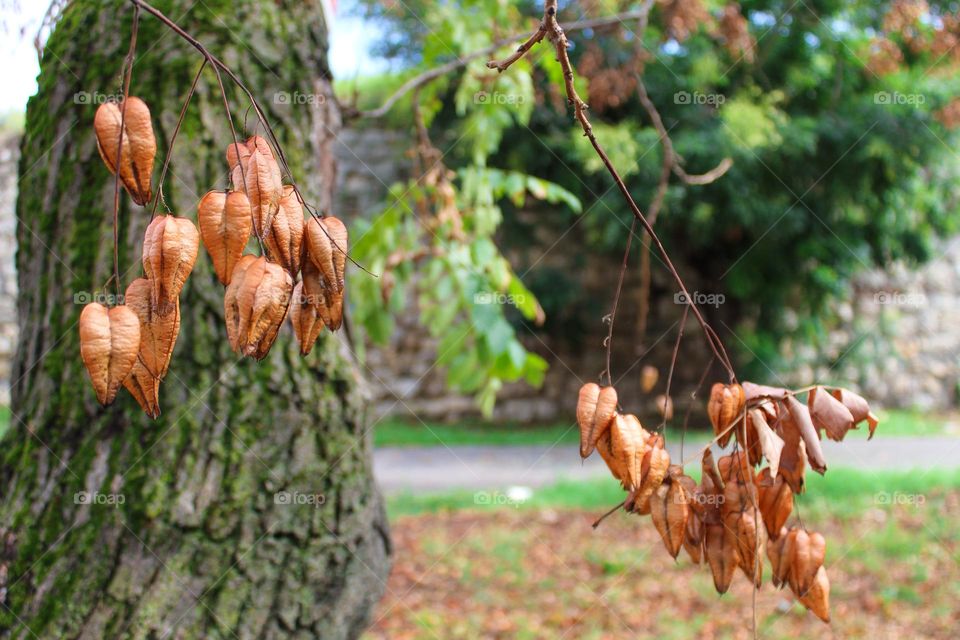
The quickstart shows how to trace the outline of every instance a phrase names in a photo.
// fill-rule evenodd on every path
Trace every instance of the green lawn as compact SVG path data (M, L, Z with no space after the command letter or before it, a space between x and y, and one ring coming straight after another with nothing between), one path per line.
M537 445L568 444L578 442L578 431L571 416L571 422L538 426L488 423L479 420L467 421L451 424L411 421L398 418L386 418L374 426L374 438L376 446L398 446L483 445ZM877 432L877 436L923 436L946 435L960 436L960 416L929 414L908 410L892 410L880 412L881 423ZM865 426L850 432L849 437L866 438L868 433Z
M869 509L893 502L909 500L906 496L922 496L935 490L960 489L960 469L944 469L934 468L927 470L870 472L851 469L838 468L828 470L824 476L811 472L807 472L807 492L796 499L803 513L816 517L858 515ZM534 490L531 498L518 502L510 500L506 494L497 492L460 490L437 494L423 494L403 493L388 498L388 512L392 516L474 509L486 511L501 508L535 509L550 508L585 508L603 510L623 500L625 494L612 478L600 478L587 481L564 481ZM694 470L688 470L694 477L699 476Z

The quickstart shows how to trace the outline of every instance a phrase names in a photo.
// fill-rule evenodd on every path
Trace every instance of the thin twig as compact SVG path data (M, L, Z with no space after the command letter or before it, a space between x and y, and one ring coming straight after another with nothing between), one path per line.
M667 420L667 407L670 402L670 391L674 372L679 353L679 349L683 336L689 310L689 306L685 306L679 327L677 337L675 342L668 374L662 410L662 420L659 431L664 434Z
M546 37L554 44L557 57L562 69L568 102L572 105L576 119L609 173L635 217L643 226L657 248L667 268L690 304L694 314L704 331L709 346L726 370L731 381L736 381L736 375L730 359L720 339L709 325L691 296L662 243L651 225L638 207L623 180L594 134L588 117L586 103L581 99L574 86L574 72L567 52L568 42L556 16L558 0L546 0L545 5L544 19L541 27L546 29L547 33ZM486 64L490 68L503 72L520 57L513 55L502 61L491 61Z
M120 134L118 137L115 173L113 222L113 236L114 246L113 250L114 266L113 277L117 302L120 298L119 251L119 215L120 193L120 176L122 161L123 140L125 133L125 119L134 60L139 24L139 8L136 8L133 16L129 49L124 64L122 75L123 99L121 106Z
M633 219L631 223L630 232L627 238L617 285L609 318L608 334L604 344L606 348L606 369L605 371L609 386L613 384L611 365L614 324L624 281L631 247L632 238L635 232L637 219Z
M488 46L469 53L463 56L410 78L388 97L380 107L367 111L360 111L347 105L343 106L345 120L360 118L380 118L386 115L403 96L471 63L475 60L485 58L525 36L525 33L518 33L502 39ZM570 32L614 26L639 18L645 11L640 9L600 18L569 23L565 29Z
M619 503L594 521L591 528L595 529L607 518L621 509L625 507L626 501Z
M184 120L185 114L194 94L202 73L207 63L207 59L204 58L194 78L189 91L184 102L175 128L172 134L160 176L158 187L158 193L151 212L151 222L155 216L159 201L163 198L162 191L165 178L172 155L175 142Z

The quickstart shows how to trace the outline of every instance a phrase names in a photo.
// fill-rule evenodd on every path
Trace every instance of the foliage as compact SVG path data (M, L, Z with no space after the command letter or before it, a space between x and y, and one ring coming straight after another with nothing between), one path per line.
M727 176L704 188L674 182L668 191L659 225L668 250L723 295L736 311L740 341L734 341L747 375L767 373L762 363L777 362L780 338L789 333L814 338L825 329L825 302L844 293L851 277L865 268L895 260L919 261L931 257L935 236L957 229L952 211L958 165L951 150L960 116L960 81L954 72L959 58L949 45L960 31L952 4L900 1L880 3L827 0L799 3L771 0L742 2L736 14L737 5L694 1L656 4L642 41L648 54L636 59L634 25L575 34L571 54L587 86L598 135L620 158L632 192L641 204L652 199L660 162L655 136L635 95L634 70L642 66L643 79L689 172L706 171L728 156L735 162ZM627 211L597 167L595 154L579 137L565 104L545 90L538 98L529 121L517 118L495 154L499 168L520 170L562 184L594 212L577 227L595 251L622 251ZM460 53L458 35L466 32L475 46L500 25L524 25L525 20L500 20L508 9L534 17L538 8L520 0L464 0L440 5L447 21L441 30L428 11L421 27L409 28L414 12L393 4L369 10L401 33L391 53L421 69ZM511 82L533 73L535 87L555 86L553 55L542 51L533 57L536 68L524 61L510 69ZM450 95L488 81L473 65L438 88ZM449 107L439 114L437 124L452 139L469 132L470 123ZM576 20L595 9L594 3L561 3L562 21ZM574 222L570 213L559 212L541 223L559 235ZM591 17L637 6L628 2L606 2Z
M415 105L404 105L422 126L416 126L418 177L391 187L384 210L368 221L360 220L353 231L355 259L383 277L378 282L363 273L352 276L354 314L372 340L385 343L393 332L395 315L411 312L414 299L421 322L438 341L437 365L445 368L450 388L475 395L482 413L489 415L504 382L523 380L535 386L541 385L547 362L522 346L508 317L511 308L528 322L543 323L543 312L533 294L522 282L493 240L504 217L503 206L522 207L529 199L579 212L582 208L577 197L565 189L518 169L504 170L488 166L487 161L499 147L505 131L528 122L533 108L533 90L530 72L490 79L482 70L485 60L479 59L471 63L455 88L440 82L429 85L417 96ZM423 43L424 66L439 64L450 53L462 55L490 44L490 31L474 29L455 5L440 4L424 16L432 30ZM427 129L450 95L461 127L454 147L463 161L457 171L447 171L443 155L427 137ZM510 25L519 19L510 3L499 3L489 16ZM510 96L510 105L501 104L499 96ZM457 52L449 51L447 42L456 42ZM487 8L486 3L476 3L477 8Z

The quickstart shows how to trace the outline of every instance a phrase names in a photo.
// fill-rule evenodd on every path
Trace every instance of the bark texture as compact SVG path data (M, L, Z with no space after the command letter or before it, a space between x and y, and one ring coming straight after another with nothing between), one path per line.
M390 546L382 502L373 483L361 377L342 338L325 334L309 357L301 358L288 323L265 361L241 360L229 350L224 329L223 292L204 248L182 295L182 327L170 372L161 389L162 418L148 421L124 389L114 407L99 408L79 357L77 323L84 294L103 287L112 272L112 178L99 159L91 125L98 98L120 92L120 72L131 28L132 6L121 0L76 0L68 6L46 45L37 95L29 103L20 164L18 242L20 340L13 385L12 425L0 448L0 638L351 638L359 636L382 592L389 567ZM308 200L327 208L333 181L332 140L341 126L327 66L327 34L319 0L157 0L154 4L205 44L245 80L267 111ZM224 151L231 138L213 71L206 69L178 139L163 194L172 212L195 219L197 201L209 189L228 185ZM151 106L159 146L155 182L183 100L202 58L150 15L143 15L131 90ZM140 248L149 213L122 196L120 260L122 287L141 274ZM240 93L227 86L240 135L253 132L256 123Z

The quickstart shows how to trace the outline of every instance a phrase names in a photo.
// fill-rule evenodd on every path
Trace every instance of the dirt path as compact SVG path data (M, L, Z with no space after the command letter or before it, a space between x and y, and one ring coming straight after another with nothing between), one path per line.
M554 446L476 446L397 448L383 448L375 450L374 463L376 478L382 488L389 493L406 490L415 491L449 490L453 488L476 489L503 488L516 485L536 487L554 482L562 478L583 479L608 474L604 465L597 454L582 463L575 446L565 444ZM832 460L837 467L884 470L939 467L952 468L960 466L960 438L939 437L921 438L900 437L878 438L868 442L864 439L851 439L840 443L825 441L822 446L829 466ZM706 441L689 442L683 452L689 460ZM668 450L673 460L680 460L679 443L668 443Z

